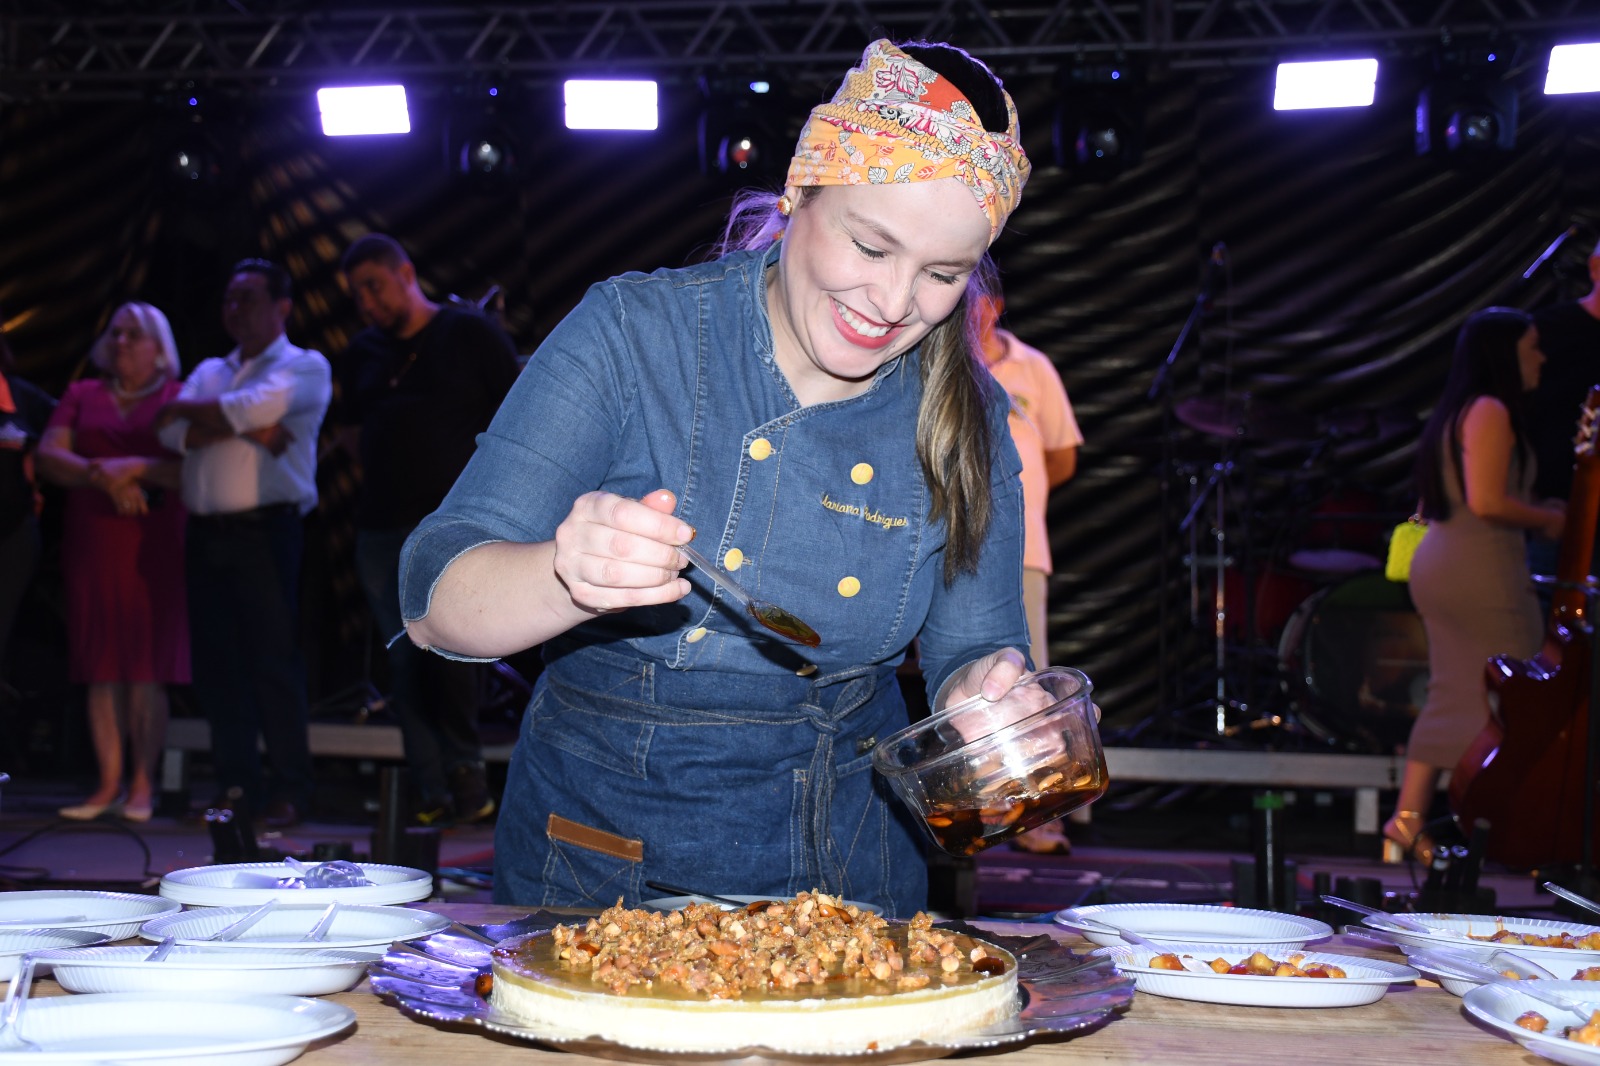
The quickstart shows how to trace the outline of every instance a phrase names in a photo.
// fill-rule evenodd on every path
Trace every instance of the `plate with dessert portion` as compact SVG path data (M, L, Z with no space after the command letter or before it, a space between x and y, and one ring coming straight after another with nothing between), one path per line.
M1053 915L1056 923L1079 932L1087 939L1101 947L1126 945L1118 930L1125 927L1155 942L1167 944L1225 944L1271 950L1292 950L1331 936L1334 929L1322 922L1290 914L1246 908L1173 903L1124 903L1067 908Z
M1541 1057L1572 1066L1600 1066L1600 997L1592 983L1564 981L1538 981L1539 991L1574 997L1575 1009L1563 1010L1509 985L1486 984L1467 992L1462 1001L1464 1009L1477 1020Z
M1356 956L1298 951L1268 952L1231 945L1191 944L1161 952L1125 944L1098 950L1116 961L1121 970L1132 977L1138 991L1165 997L1228 1005L1313 1008L1356 1006L1381 1000L1391 984L1413 982L1420 973L1410 966Z
M1430 928L1427 934L1394 927L1375 917L1364 918L1362 925L1381 930L1383 938L1393 942L1408 954L1414 951L1446 948L1482 961L1504 948L1559 973L1565 966L1580 967L1600 964L1600 927L1567 921L1555 921L1516 917L1451 913L1418 913L1405 916Z
M1015 1044L1037 1037L1069 1035L1097 1025L1130 1003L1133 984L1107 959L1074 954L1048 936L1006 937L922 916L894 923L819 893L801 893L755 913L699 902L671 912L613 907L590 919L551 915L549 928L492 944L456 929L396 947L368 972L373 989L416 1020L475 1025L484 1031L581 1053L651 1062L730 1061L754 1056L791 1061L870 1058L875 1062L911 1061Z

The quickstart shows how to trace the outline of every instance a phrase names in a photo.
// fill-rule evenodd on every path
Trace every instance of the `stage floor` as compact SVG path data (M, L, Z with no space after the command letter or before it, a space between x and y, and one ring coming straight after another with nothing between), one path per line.
M936 867L934 901L939 908L1021 917L1089 903L1155 901L1221 902L1231 899L1236 862L1250 861L1250 789L1146 786L1114 793L1095 808L1092 823L1068 825L1074 844L1070 855L1035 855L1002 845L942 873L961 890L941 889L940 871ZM83 797L71 781L18 781L0 788L0 882L9 888L76 887L150 892L166 872L209 863L214 851L208 829L198 816L158 816L141 825L108 819L91 823L60 822L54 810ZM1352 833L1347 799L1317 793L1296 794L1284 817L1285 856L1295 865L1297 897L1302 904L1312 901L1315 876L1325 873L1333 886L1348 878L1346 894L1409 893L1419 886L1425 871L1377 862L1377 839ZM318 845L346 845L359 857L370 853L376 822L369 800L352 796L336 808L350 816L323 814L291 830L257 834L262 848L311 860ZM443 830L439 835L440 886L446 899L488 900L493 857L493 826L488 824ZM1549 914L1552 898L1538 887L1537 877L1487 868L1479 884L1495 891L1498 913ZM1325 920L1346 922L1351 916L1333 912Z

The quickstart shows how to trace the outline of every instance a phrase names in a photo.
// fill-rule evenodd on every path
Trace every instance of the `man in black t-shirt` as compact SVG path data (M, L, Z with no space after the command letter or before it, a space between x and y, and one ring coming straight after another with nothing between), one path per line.
M341 393L329 420L358 432L362 482L357 511L357 568L384 642L399 634L398 562L401 547L412 529L439 505L475 449L475 437L485 430L519 372L514 344L498 326L474 310L430 301L420 289L414 265L398 242L382 234L368 234L350 245L341 266L367 328L354 338L336 366ZM488 789L476 722L483 682L481 666L427 654L402 638L389 647L394 705L401 727L420 822L475 822L492 814L496 804Z
M1539 385L1532 398L1530 426L1538 465L1534 498L1569 499L1574 462L1573 440L1580 410L1590 388L1600 382L1600 246L1596 247L1587 264L1591 285L1590 293L1577 300L1552 305L1535 313L1535 323L1546 359ZM1530 546L1530 565L1535 574L1554 574L1558 544L1534 537Z

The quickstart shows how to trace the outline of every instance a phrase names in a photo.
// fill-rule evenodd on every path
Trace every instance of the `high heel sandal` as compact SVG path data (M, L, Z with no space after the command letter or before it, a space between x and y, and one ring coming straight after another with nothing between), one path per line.
M1426 816L1424 812L1400 810L1384 825L1382 859L1385 864L1398 864L1412 858L1426 866L1430 865L1435 849L1435 842L1423 831Z
M108 812L115 816L122 813L125 798L124 794L119 793L114 799L107 803L86 803L65 807L58 809L58 816L64 819L75 821L93 821Z

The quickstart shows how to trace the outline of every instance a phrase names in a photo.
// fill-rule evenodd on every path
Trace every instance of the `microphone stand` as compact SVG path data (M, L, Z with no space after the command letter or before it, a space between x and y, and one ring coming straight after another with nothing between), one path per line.
M1220 242L1213 247L1202 283L1187 317L1168 354L1157 371L1147 392L1147 400L1160 399L1162 448L1159 493L1161 523L1158 556L1158 657L1157 661L1158 717L1166 717L1170 666L1169 637L1169 580L1171 541L1168 521L1171 511L1171 492L1174 462L1172 440L1175 419L1172 391L1169 380L1174 365L1200 321L1210 310L1213 284L1223 260L1225 246ZM1192 522L1192 510L1185 523Z

